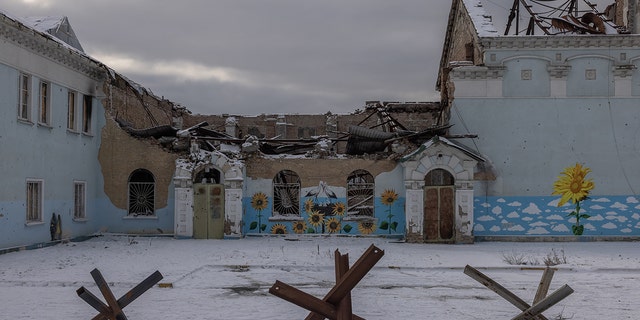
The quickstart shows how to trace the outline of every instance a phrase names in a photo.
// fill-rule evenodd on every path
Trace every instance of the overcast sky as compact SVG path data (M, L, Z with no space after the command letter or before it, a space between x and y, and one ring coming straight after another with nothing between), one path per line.
M303 114L348 113L362 107L367 100L396 101L440 101L435 85L451 0L129 0L1 0L0 9L16 17L37 16L67 16L83 47L88 54L161 96L185 106L195 113L210 114L223 113L253 115L264 113L299 113ZM492 13L497 28L502 31L512 0L482 0L485 10ZM614 0L595 0L608 3Z
M362 107L367 100L405 101L438 101L435 84L450 4L448 0L185 0L3 0L1 9L16 17L35 16L67 16L83 47L88 54L149 89L157 95L184 105L195 113L212 114L226 113L254 115L264 113L347 113Z

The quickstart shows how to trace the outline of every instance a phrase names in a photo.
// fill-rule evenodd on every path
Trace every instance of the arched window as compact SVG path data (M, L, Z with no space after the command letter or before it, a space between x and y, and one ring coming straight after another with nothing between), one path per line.
M194 181L194 183L211 184L219 184L221 180L220 179L220 175L221 177L220 171L212 167L207 166L196 174Z
M273 180L273 215L275 216L279 215L298 216L300 215L300 208L299 204L300 194L300 178L294 171L288 170L282 170L276 174Z
M130 174L128 181L128 215L135 216L151 216L155 214L155 179L153 175L150 171L143 169L137 169Z
M362 170L355 170L348 176L347 183L347 215L358 216L373 217L374 209L374 178L368 171Z
M448 171L441 169L434 169L428 173L425 177L425 186L447 186L454 185L454 179L452 175Z

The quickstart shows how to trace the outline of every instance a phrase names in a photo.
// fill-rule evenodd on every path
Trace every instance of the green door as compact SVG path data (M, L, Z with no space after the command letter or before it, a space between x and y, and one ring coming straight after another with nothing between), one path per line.
M197 239L222 239L224 235L224 186L220 184L194 184L194 209L193 236Z

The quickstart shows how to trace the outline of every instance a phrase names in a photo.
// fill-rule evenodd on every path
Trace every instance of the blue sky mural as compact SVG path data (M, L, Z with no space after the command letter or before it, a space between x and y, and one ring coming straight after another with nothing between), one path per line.
M475 212L474 235L479 236L513 235L534 236L572 236L571 227L576 218L569 219L567 215L574 210L574 206L568 203L561 207L557 207L559 197L550 197L478 197L474 198L475 206ZM631 236L640 236L640 202L636 196L597 196L586 200L582 204L581 213L588 213L591 217L580 222L585 226L584 235Z

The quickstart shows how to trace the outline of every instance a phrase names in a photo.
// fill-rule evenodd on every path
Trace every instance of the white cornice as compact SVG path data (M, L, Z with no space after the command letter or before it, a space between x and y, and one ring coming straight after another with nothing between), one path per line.
M552 49L601 48L606 49L619 48L631 48L635 49L640 48L640 35L589 35L559 36L514 36L484 37L479 39L485 50L506 49L543 49L547 50Z
M76 71L84 74L95 80L101 81L105 79L105 69L101 68L98 62L51 38L51 37L29 28L4 16L0 18L0 38L10 42L17 46L22 47L39 55L56 62Z

